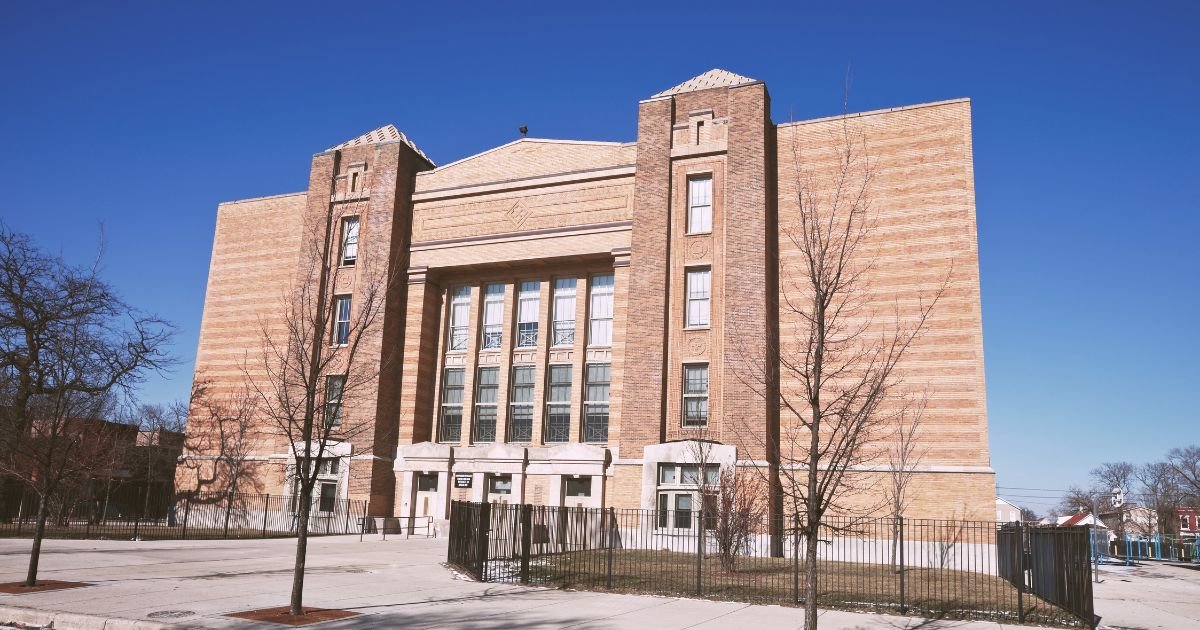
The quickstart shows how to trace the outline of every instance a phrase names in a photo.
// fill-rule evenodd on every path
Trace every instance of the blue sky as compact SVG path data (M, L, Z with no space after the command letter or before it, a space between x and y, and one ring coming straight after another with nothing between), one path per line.
M1200 202L1200 4L1184 2L1134 3L789 3L550 3L545 5L438 3L50 3L7 3L0 25L0 134L8 149L0 154L0 217L73 261L91 258L103 223L107 248L104 271L132 303L177 322L179 370L147 384L144 397L158 402L187 395L218 201L303 190L311 154L390 121L411 136L436 162L445 163L511 140L522 123L537 137L632 141L637 100L715 66L768 81L777 122L837 114L847 67L853 66L852 110L866 110L966 96L974 100L974 144L992 457L1001 486L1055 488L1084 482L1091 466L1105 460L1149 461L1176 445L1200 442L1197 411Z

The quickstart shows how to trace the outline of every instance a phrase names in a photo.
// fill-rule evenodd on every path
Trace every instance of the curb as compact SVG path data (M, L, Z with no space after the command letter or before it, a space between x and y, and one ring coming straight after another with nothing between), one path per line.
M17 606L0 606L0 622L14 622L26 625L52 627L56 630L178 630L181 626L171 625L150 621L119 618L108 618L103 616L51 611Z

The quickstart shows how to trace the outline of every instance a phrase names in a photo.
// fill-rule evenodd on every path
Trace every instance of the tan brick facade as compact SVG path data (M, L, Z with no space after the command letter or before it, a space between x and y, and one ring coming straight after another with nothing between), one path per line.
M363 264L388 266L397 279L388 288L381 332L367 354L380 370L375 386L344 407L371 428L347 444L340 493L369 501L372 514L443 518L450 498L591 506L654 507L658 461L687 461L686 445L699 438L726 444L738 466L762 466L781 421L779 393L797 385L786 381L755 384L753 374L796 334L779 306L797 254L780 229L796 216L796 155L815 171L830 167L841 118L774 125L765 83L715 70L640 103L636 143L522 140L437 168L391 126L313 157L309 192L220 205L196 373L231 391L244 378L239 363L253 350L257 321L274 322L271 301L285 290L304 247L312 245L316 216L360 216L360 266L344 268L331 261L336 293L353 295ZM923 457L910 517L985 516L993 511L994 479L988 452L972 167L969 101L953 101L853 115L848 123L869 138L874 167L871 303L881 314L933 294L952 268L950 284L925 333L901 367L902 379L929 392ZM289 461L284 439L264 439L260 456L283 466ZM264 492L287 493L283 472L272 472ZM692 211L712 222L700 230L689 224ZM863 479L884 473L867 465Z

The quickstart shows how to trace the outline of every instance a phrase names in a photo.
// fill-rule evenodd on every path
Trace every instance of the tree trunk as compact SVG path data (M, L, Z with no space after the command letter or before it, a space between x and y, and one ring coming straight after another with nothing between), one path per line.
M304 615L303 606L303 594L306 560L306 551L308 531L308 523L311 510L311 499L312 489L303 490L303 484L298 508L297 539L293 581L290 603L290 615L299 616Z
M817 626L817 536L816 529L812 529L809 533L804 534L804 630L816 630Z
M45 533L46 521L48 517L48 506L45 494L40 494L39 499L37 518L26 579L25 586L32 587L37 585L37 578L38 568L42 543Z
M818 536L817 531L814 527L805 536L806 547L805 554L805 630L817 630L817 554Z

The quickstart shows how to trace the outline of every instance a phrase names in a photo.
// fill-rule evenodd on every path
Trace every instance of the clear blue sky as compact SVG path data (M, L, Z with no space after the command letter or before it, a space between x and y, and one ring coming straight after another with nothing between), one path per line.
M442 164L511 140L522 123L537 137L628 141L635 138L637 100L715 66L767 81L777 122L837 114L847 65L853 65L852 111L963 97L972 97L992 459L1002 486L1057 488L1084 481L1093 464L1106 460L1148 461L1175 445L1198 442L1200 215L1200 6L1196 3L950 3L673 3L640 3L461 4L457 3L7 3L0 21L0 135L7 149L0 154L0 217L74 260L92 256L101 223L107 238L106 274L131 302L177 322L179 370L146 386L145 398L157 402L186 395L190 381L218 201L304 190L311 154L391 121Z

